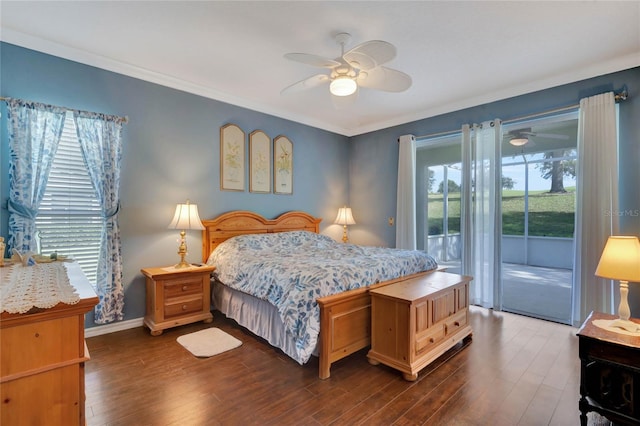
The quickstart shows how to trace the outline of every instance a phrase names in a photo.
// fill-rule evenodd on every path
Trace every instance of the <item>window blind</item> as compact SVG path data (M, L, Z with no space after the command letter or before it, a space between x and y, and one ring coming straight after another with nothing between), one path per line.
M67 112L61 139L53 161L43 200L40 205L36 221L39 240L39 250L41 254L48 255L54 252L71 257L78 262L91 283L96 286L96 274L103 224L100 204L91 182L78 140L72 112Z

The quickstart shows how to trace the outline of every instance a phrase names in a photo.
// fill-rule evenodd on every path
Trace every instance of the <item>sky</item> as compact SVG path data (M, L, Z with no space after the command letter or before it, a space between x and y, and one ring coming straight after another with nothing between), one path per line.
M525 167L522 158L512 158L508 157L503 159L503 166L502 172L503 176L510 177L514 182L513 190L525 190ZM529 191L549 190L551 186L551 180L542 178L540 170L536 166L535 162L542 158L542 154L527 156L529 163ZM429 168L434 171L435 182L431 191L436 191L443 180L444 174L442 166ZM460 164L448 168L448 179L453 180L459 185L461 180ZM575 179L569 176L564 176L564 187L576 187ZM509 163L516 163L510 166Z
M542 178L540 170L533 165L529 165L529 191L548 190L551 188L551 180ZM524 165L518 165L516 166L503 166L503 175L512 178L515 183L513 189L516 190L525 190L525 169ZM569 176L564 176L564 187L575 187L576 184L575 179Z

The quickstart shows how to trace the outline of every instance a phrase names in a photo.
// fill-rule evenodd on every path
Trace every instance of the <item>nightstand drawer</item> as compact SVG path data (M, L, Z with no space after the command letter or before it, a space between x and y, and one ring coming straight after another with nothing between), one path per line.
M197 299L188 300L182 301L177 301L173 303L169 303L165 304L164 309L164 317L168 318L176 316L180 316L191 313L201 311L203 308L203 302L201 297Z
M179 297L192 294L202 294L203 289L202 280L200 277L195 277L196 279L173 280L168 282L165 282L164 287L164 294L167 301L172 298Z

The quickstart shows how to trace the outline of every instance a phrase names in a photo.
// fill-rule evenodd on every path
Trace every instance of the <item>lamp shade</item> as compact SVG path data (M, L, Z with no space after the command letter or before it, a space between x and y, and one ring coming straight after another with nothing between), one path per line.
M334 223L342 225L353 225L356 223L353 217L352 213L351 208L345 207L341 208L339 208L338 214L334 222Z
M352 94L356 91L357 87L357 83L351 77L347 76L339 76L334 79L330 84L330 91L333 95L338 96L348 96Z
M605 246L595 273L599 277L617 280L621 280L635 282L640 282L640 242L636 236L610 236Z
M177 204L173 220L171 222L168 227L170 229L174 229L185 230L189 229L194 230L203 230L205 229L199 217L197 206L196 204L190 204L187 200L187 204Z

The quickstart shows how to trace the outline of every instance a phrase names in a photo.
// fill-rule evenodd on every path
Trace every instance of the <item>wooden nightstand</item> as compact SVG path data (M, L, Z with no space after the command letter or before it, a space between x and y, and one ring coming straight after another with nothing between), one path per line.
M216 267L206 265L180 269L172 267L165 267L145 268L140 271L146 276L146 313L144 323L151 331L151 335L156 336L161 335L164 329L191 323L202 320L206 323L210 323L213 319L210 309L210 276Z
M640 425L640 337L608 331L596 326L593 322L597 320L613 320L616 316L596 312L592 312L578 332L579 344L579 355L581 362L580 398L579 403L581 425L587 425L587 413L591 411L597 412L616 424L625 425ZM640 323L639 319L631 319L635 322Z

